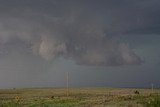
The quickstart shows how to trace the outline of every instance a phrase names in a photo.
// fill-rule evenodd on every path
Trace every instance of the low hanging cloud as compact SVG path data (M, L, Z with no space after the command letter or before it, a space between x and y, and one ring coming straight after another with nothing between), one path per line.
M46 13L42 11L38 11L31 8L33 7L27 8L18 7L13 10L6 10L3 12L1 12L0 23L0 45L4 48L0 48L1 55L6 54L6 52L11 50L18 51L20 49L16 47L21 47L20 45L24 44L27 46L22 48L28 52L31 51L32 54L39 56L48 61L53 60L56 58L62 57L73 60L78 64L87 65L91 65L114 66L130 64L140 64L142 63L141 59L137 56L127 43L124 43L114 37L109 34L114 34L114 32L119 33L123 33L129 29L134 27L122 24L122 28L119 28L117 24L121 23L125 20L121 20L118 22L114 21L116 17L113 17L113 25L116 22L115 25L116 27L110 25L104 24L104 20L102 21L94 14L85 8L83 9L78 8L78 7L73 10L69 8L64 9L65 11L60 10L55 7L51 8L54 10L55 8L60 13ZM13 46L18 42L20 42L18 46ZM106 22L110 22L110 19L106 19Z

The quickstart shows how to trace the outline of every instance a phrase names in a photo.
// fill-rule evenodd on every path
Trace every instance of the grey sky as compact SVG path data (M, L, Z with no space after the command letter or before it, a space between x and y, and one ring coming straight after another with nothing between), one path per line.
M159 33L160 25L160 1L158 0L100 0L32 0L0 0L0 88L24 87L63 86L65 85L65 76L66 72L70 72L70 86L85 86L87 87L92 86L127 87L149 87L151 83L154 83L158 88L160 84L160 66L160 31Z

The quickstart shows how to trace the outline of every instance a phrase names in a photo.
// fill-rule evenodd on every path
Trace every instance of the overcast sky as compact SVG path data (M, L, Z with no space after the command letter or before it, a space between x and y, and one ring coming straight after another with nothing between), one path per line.
M152 83L157 87L160 87L160 0L0 0L0 88L27 87L64 87L66 83L66 73L69 72L69 78L70 86L77 87L94 87L98 86L109 87L150 87Z

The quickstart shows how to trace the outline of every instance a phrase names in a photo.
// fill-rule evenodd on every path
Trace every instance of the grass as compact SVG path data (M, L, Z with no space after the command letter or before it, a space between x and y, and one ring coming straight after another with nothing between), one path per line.
M150 89L137 89L109 88L70 88L69 91L69 96L67 96L66 89L62 88L34 88L30 89L16 89L0 90L0 107L160 107L160 90L154 90L153 94ZM135 90L138 90L139 93L135 93Z

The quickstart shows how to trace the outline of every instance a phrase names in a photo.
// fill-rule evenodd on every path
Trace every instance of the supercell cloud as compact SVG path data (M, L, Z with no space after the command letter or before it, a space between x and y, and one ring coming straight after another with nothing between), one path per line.
M7 87L15 87L60 86L65 86L65 75L68 71L70 75L70 86L84 86L91 87L89 86L131 87L149 87L152 82L156 88L160 82L159 76L160 74L160 41L160 0L0 0L0 88Z
M55 59L61 57L72 60L78 64L87 65L117 66L119 65L134 64L141 64L142 62L140 57L136 55L132 48L130 47L128 43L125 43L119 39L118 40L118 35L126 34L134 31L136 32L143 31L143 29L149 29L150 24L156 22L149 22L148 16L146 19L147 12L142 10L141 3L145 3L141 1L138 7L134 8L137 2L128 2L125 0L118 4L114 5L113 1L109 0L103 1L99 3L106 3L105 9L91 5L89 0L83 3L79 1L80 2L70 1L54 1L50 0L42 1L44 0L36 1L40 3L34 3L31 5L32 1L20 1L16 0L17 2L10 3L4 2L5 6L1 5L0 18L0 56L9 55L13 50L18 52L22 50L24 51L40 57L45 60L50 61ZM146 1L146 7L151 7L155 4L149 4L147 0ZM112 3L112 9L110 6ZM125 6L121 4L127 4ZM156 10L156 6L154 9ZM127 10L124 8L128 8ZM99 10L96 9L99 8ZM152 11L149 12L152 13Z

